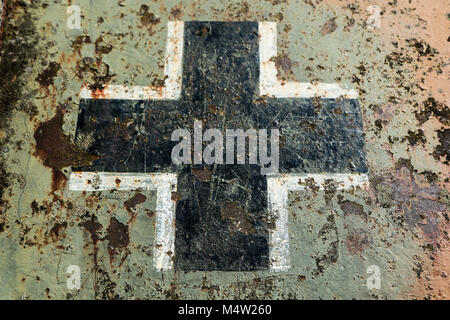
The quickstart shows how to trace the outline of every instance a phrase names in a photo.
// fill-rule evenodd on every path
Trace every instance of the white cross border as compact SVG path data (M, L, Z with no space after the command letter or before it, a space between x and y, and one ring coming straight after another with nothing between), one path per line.
M314 84L306 82L288 81L277 79L277 70L274 59L277 57L277 26L276 22L259 22L258 28L259 36L260 80L259 84L260 96L266 95L271 97L284 98L311 98L315 97L326 98L330 98L334 99L342 96L347 99L354 99L358 98L358 94L356 90L348 90L335 83L320 83Z
M155 269L159 271L166 271L172 269L173 263L175 232L175 201L172 200L172 192L177 191L177 174L169 173L122 173L100 172L72 172L69 181L69 190L74 191L101 191L114 190L128 191L141 189L144 190L156 190L157 197L156 208L155 239L153 249L153 264Z
M288 217L288 195L289 191L307 190L309 183L305 183L307 179L312 179L314 186L323 191L327 183L331 179L337 190L350 190L359 188L363 190L367 190L369 186L368 174L352 174L326 173L324 174L280 174L267 176L267 188L268 210L269 217L274 219L275 227L269 229L269 259L270 269L275 272L286 272L290 267L290 259Z
M164 75L165 77L164 86L160 87L152 86L139 86L111 85L106 85L103 90L92 91L84 84L81 90L79 98L90 99L112 99L135 100L178 100L181 94L182 80L182 62L184 42L184 21L170 21L167 26L168 30L165 60Z

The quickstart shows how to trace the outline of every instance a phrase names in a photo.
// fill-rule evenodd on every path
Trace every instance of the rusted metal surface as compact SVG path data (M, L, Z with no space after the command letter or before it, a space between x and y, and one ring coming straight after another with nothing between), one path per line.
M17 1L7 0L2 19L0 102L0 299L236 299L320 299L448 299L450 295L449 198L449 89L448 3L444 1L276 1L160 1L143 4L137 1L102 2L76 1L81 10L81 29L69 29L67 7L76 3L25 0ZM362 188L346 190L305 180L302 188L289 192L288 203L289 222L290 268L284 272L274 272L264 268L246 272L236 271L173 269L161 272L154 268L154 244L157 232L157 188L144 188L142 181L135 191L118 176L111 180L112 190L92 191L73 191L69 186L72 168L91 166L100 157L88 151L97 137L88 134L75 136L83 93L101 101L120 86L145 88L148 96L164 97L166 54L166 41L176 46L176 39L167 39L167 21L269 21L277 23L278 55L266 63L268 69L275 65L279 83L333 83L356 90L362 117L369 182ZM218 216L229 225L230 234L250 237L258 227L251 215L235 201L222 206ZM80 267L81 288L72 290L67 287L67 268L72 265ZM380 268L381 288L367 288L368 267L374 265ZM213 170L193 168L191 173L198 183L208 184L214 176ZM111 125L117 135L125 137L132 123L125 121ZM299 122L299 129L320 135L319 128L311 121ZM212 105L207 110L216 117L223 117L222 108ZM173 192L170 199L175 203L183 201L184 192ZM380 7L379 15L374 11L366 10L373 5ZM317 108L322 108L320 99L311 98ZM371 17L379 19L379 25L369 23ZM265 104L267 99L263 96L255 104Z

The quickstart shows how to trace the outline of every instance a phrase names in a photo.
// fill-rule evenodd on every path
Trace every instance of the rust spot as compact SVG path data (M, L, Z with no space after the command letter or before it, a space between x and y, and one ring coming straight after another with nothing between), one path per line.
M135 209L136 206L142 203L147 199L144 195L140 193L136 193L133 197L124 202L124 205L126 209L129 213L133 213Z
M107 89L108 85L105 85L98 83L94 84L89 86L89 87L91 90L91 97L94 99L107 99L108 97L109 96L105 93L105 89ZM100 88L97 88L97 85L100 85Z
M238 231L245 234L251 234L255 232L254 228L248 218L249 213L244 209L238 206L237 202L229 202L221 211L221 216L223 220L225 219L230 222L229 228L231 235Z
M61 67L58 63L54 62L50 62L49 66L44 70L40 73L36 79L40 84L41 86L46 87L47 87L54 84L53 81Z
M356 255L361 254L364 250L365 248L369 246L369 241L367 235L362 231L355 231L346 236L346 246L348 250L351 255Z
M284 54L280 54L273 58L272 59L277 69L278 74L278 78L285 80L289 78L291 76L293 76L292 69L293 66L297 66L298 63L294 62L289 58L287 54L283 53Z
M35 150L36 148L35 156L36 156L42 159L44 165L54 170L53 171L52 191L65 187L66 179L65 175L59 170L65 167L72 166L87 166L100 157L93 155L86 152L74 144L68 135L64 134L62 129L63 119L63 114L61 110L58 110L56 116L46 122L41 123L34 133L34 137L36 141Z
M64 223L55 223L51 230L50 231L50 235L53 241L56 242L58 239L62 230L67 228L67 222L62 222Z
M442 162L448 165L450 160L450 129L445 129L443 130L438 130L436 131L438 136L438 138L441 144L437 146L434 152L433 153L434 158L439 160L441 156L442 157L446 160Z
M93 194L89 196L85 199L85 201L86 205L90 208L93 208L96 202L100 201L99 200L98 196L94 194Z
M94 214L90 220L81 223L78 225L83 227L91 234L91 238L93 243L93 259L94 269L93 267L95 281L97 281L97 273L99 269L98 266L98 248L97 243L100 239L97 233L99 230L103 228L102 224L99 223L97 218Z
M423 110L419 111L415 111L416 118L417 118L420 124L422 124L428 120L432 116L438 119L442 124L446 125L450 125L450 108L446 104L436 101L434 97L430 97L425 101L423 103ZM416 104L415 107L418 108L418 104Z
M153 211L146 209L145 212L149 218L150 218L154 217L155 213Z
M130 241L129 237L128 226L121 223L115 218L111 216L110 220L110 224L108 228L107 229L107 238L109 241L109 245L113 248L122 248L127 247Z
M170 12L171 15L176 19L180 19L181 17L182 12L181 11L179 8L172 8Z
M103 226L100 224L95 216L93 216L90 220L80 223L80 226L84 227L91 235L91 237L95 245L96 243L99 239L97 233Z
M418 132L416 133L410 130L408 130L408 136L405 137L408 141L410 145L414 146L420 143L423 144L427 143L426 142L426 138L423 130L422 129L418 129Z
M33 215L39 212L39 207L37 202L35 201L37 200L33 200L31 204L32 212Z
M154 25L158 24L160 22L160 18L158 18L151 12L149 12L149 7L146 5L141 5L140 9L138 14L140 17L141 24L147 28L151 36L154 33L152 29Z
M73 48L74 47L79 46L84 44L88 44L91 43L91 40L89 35L78 35L72 43Z
M172 192L171 195L171 200L174 201L178 201L182 199L181 195L180 194L176 192Z
M323 25L321 29L321 35L324 36L327 34L334 32L337 28L337 26L335 20L337 18L332 18Z
M64 173L58 170L53 170L52 173L52 181L51 188L52 192L55 192L57 190L63 190L66 186L68 180Z
M434 48L433 48L428 44L423 41L420 41L416 39L412 38L413 39L406 39L407 44L408 42L409 47L413 47L415 49L419 56L429 56L433 57L437 54L439 54L439 52Z
M90 90L95 91L93 98L107 98L103 91L107 87L107 83L116 75L110 73L109 65L103 62L100 54L98 58L95 62L92 58L86 57L82 58L81 60L77 60L76 65L76 76L81 80L85 81L84 86L86 86L86 82Z
M49 287L48 289L47 287L45 290L46 295L48 299L51 299L51 296L49 295L50 291Z
M99 37L95 42L95 50L96 54L107 54L111 52L113 48L113 46L109 44L105 43L102 37Z
M363 216L364 214L363 206L353 201L345 200L340 202L340 206L341 210L346 214L344 215L359 215Z
M192 171L192 173L198 180L206 182L210 181L212 174L208 169L197 169L193 168Z
M89 35L78 35L72 43L72 48L81 55L81 47L85 44L90 44L91 42Z

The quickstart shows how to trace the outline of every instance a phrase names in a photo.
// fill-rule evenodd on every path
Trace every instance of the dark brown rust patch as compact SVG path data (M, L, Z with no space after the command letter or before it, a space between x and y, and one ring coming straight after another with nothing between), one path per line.
M35 132L34 137L36 141L36 155L40 157L43 161L44 165L50 168L58 170L70 166L88 166L100 156L89 154L74 144L68 135L64 134L62 129L63 119L63 115L62 111L58 110L57 114L47 122L41 123Z
M432 116L438 119L442 124L446 125L450 125L450 108L446 104L436 101L433 97L429 97L426 101L423 102L423 108L420 112L416 111L415 114L420 124L422 124L428 120ZM414 108L419 109L418 104L416 104Z
M74 144L68 135L64 134L62 129L63 119L63 114L61 110L58 110L56 115L47 122L41 123L35 132L34 137L36 141L36 150L35 155L42 159L44 165L53 169L52 191L54 191L64 187L66 182L66 176L59 170L65 167L72 166L87 166L100 157L93 155L86 152Z
M158 18L151 12L149 12L149 7L146 5L141 5L140 9L138 14L140 17L141 24L147 28L151 36L154 33L152 29L154 25L158 24L160 22L160 18Z
M412 47L415 49L419 56L426 56L433 57L437 54L439 54L439 52L428 44L423 41L420 41L416 39L412 38L413 39L407 39L406 41L410 47Z
M351 255L357 255L361 254L364 250L365 248L369 246L369 240L367 236L364 231L360 230L356 231L354 231L347 235L346 240L346 246L348 250Z
M91 42L90 36L88 35L78 35L72 43L72 47L75 49L79 49L85 44L90 44Z
M438 145L433 153L434 158L438 160L441 158L439 157L444 157L445 160L442 162L447 165L448 165L450 160L450 129L446 129L442 130L438 130L436 131L440 142L440 145Z
M52 173L52 181L51 188L52 192L55 192L57 190L61 190L65 189L68 179L65 175L65 174L58 170L53 170Z
M111 247L115 249L118 248L123 248L128 246L130 241L129 236L128 226L121 223L115 218L111 216L110 220L110 224L108 228L107 229L107 238L109 241L110 248Z
M37 202L35 201L37 200L33 200L31 204L32 212L33 215L39 212L39 207Z
M142 194L138 192L133 197L129 199L124 202L124 205L126 209L129 213L134 213L135 207L138 205L143 203L148 198Z
M94 244L95 245L99 239L97 233L103 226L100 224L95 216L93 216L90 220L80 223L80 226L84 227L91 235L92 240Z
M95 42L95 50L96 54L107 54L111 52L113 48L113 46L107 43L105 43L102 37L99 37Z
M55 223L51 230L50 231L50 235L53 241L56 242L59 238L61 231L66 229L67 227L67 222L62 222L64 223Z
M210 181L212 174L212 173L210 170L206 169L199 169L193 168L192 171L192 173L198 180L206 182Z
M170 12L170 13L175 19L179 20L181 17L182 13L180 9L178 8L172 8Z
M416 133L410 130L408 130L408 135L405 137L408 141L410 145L414 146L420 144L418 143L425 144L427 140L426 139L424 132L422 129L418 129L418 132Z
M54 79L57 75L58 72L61 68L59 64L55 62L50 62L49 66L40 73L36 79L40 84L41 86L46 87L47 87L54 84Z
M183 198L182 197L178 192L172 192L171 195L171 200L174 201L179 201Z
M236 232L240 232L244 234L251 234L255 232L254 228L252 224L248 219L249 213L244 209L238 206L237 202L229 202L225 207L221 209L221 219L230 221L229 230L232 235Z
M353 201L347 200L345 200L340 202L340 206L341 210L346 214L344 215L359 215L363 216L365 215L364 213L363 206Z
M101 91L96 94L101 96L101 92L105 87L110 80L116 75L111 73L110 74L110 69L108 64L104 63L100 55L96 61L89 57L85 57L80 60L77 60L76 72L76 76L81 80L87 82L90 90L96 91Z
M411 172L415 172L414 166L412 164L410 159L400 158L397 162L395 166L396 171L397 170L402 168L406 168Z
M327 34L334 32L337 28L337 25L335 21L336 18L332 18L323 25L321 29L321 35L324 36Z

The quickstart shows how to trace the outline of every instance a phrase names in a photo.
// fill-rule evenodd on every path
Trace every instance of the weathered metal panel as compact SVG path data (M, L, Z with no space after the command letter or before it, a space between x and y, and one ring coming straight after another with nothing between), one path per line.
M10 299L449 299L449 198L448 5L445 1L217 1L108 1L52 1L4 1L1 36L0 155L0 299ZM261 175L261 163L173 163L171 134L180 127L194 134L197 125L225 133L229 129L280 129L279 166L275 175Z

